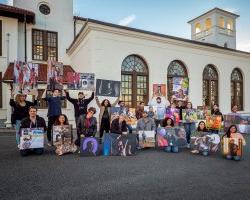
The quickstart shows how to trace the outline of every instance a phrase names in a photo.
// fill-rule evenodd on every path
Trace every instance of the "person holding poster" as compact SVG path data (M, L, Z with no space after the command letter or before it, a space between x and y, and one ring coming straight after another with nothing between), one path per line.
M84 114L79 117L77 125L77 139L75 142L76 145L79 146L80 146L81 137L95 137L95 135L97 131L97 121L94 115L96 113L96 109L94 107L90 107L87 112L87 114Z
M136 116L137 120L141 119L143 117L144 107L145 104L142 100L139 104L139 105L136 111Z
M243 146L247 145L246 144L246 142L244 138L241 134L237 132L237 127L235 125L231 125L226 133L223 137L224 138L230 138L234 140L234 139L242 141ZM228 151L230 152L226 155L226 159L231 160L239 161L241 160L241 156L237 155L234 155L234 151L237 151L237 149L233 149L236 147L233 147L232 151Z
M218 104L214 104L213 107L212 111L211 109L211 114L215 116L221 116L221 121L223 121L223 116L221 112L220 113L219 105ZM218 134L219 132L219 130L217 129L210 129L210 131Z
M66 99L73 104L74 107L75 119L76 126L78 121L79 116L87 113L87 109L88 105L94 98L94 90L95 90L94 88L91 95L92 96L86 99L85 100L85 96L83 92L79 92L78 95L78 99L71 98L67 89L66 91L65 89Z
M234 105L231 110L232 113L237 113L238 111L238 106L236 105Z
M53 92L52 96L50 96L47 94L47 90L46 89L42 97L44 100L48 102L48 115L47 113L48 119L48 128L47 132L48 146L51 146L51 135L52 127L55 122L55 121L62 112L61 109L61 101L65 99L65 95L63 92L63 96L60 96L60 93L58 89L54 89Z
M187 148L190 148L190 141L192 132L196 131L195 130L195 123L197 122L193 121L194 119L193 120L191 116L189 120L184 120L183 118L183 122L186 133L187 144ZM193 112L194 112L192 107L192 103L190 102L187 103L186 112L186 117L189 118L189 115Z
M179 89L177 93L176 94L172 96L171 101L171 103L173 103L177 101L182 101L184 105L186 104L188 100L188 96L184 93L183 89Z
M115 102L112 105L108 99L104 99L100 104L100 102L97 96L96 98L96 102L100 110L99 116L100 130L100 138L104 137L103 136L104 130L107 133L109 133L110 129L111 117L111 107L113 107L119 102L119 98L117 98Z
M29 117L23 119L20 124L20 130L24 128L43 128L44 131L46 131L46 125L45 120L37 115L37 108L33 106L31 106L28 111L29 115ZM44 150L43 148L39 148L35 149L26 149L20 150L20 151L21 156L27 156L33 153L37 155L39 155L43 154Z
M111 127L110 132L113 133L120 134L120 135L124 133L128 134L127 133L127 124L125 119L125 115L123 114L122 113L119 117L119 118L113 120L111 124Z
M147 111L143 111L142 114L142 118L138 120L136 129L137 133L139 131L155 131L155 123L153 119L148 117L148 115Z
M16 132L16 141L18 146L20 143L20 136L19 132L20 130L20 126L21 120L29 116L29 107L32 106L37 106L37 99L38 93L36 93L34 102L32 102L26 101L26 95L22 94L17 94L14 101L14 92L15 91L11 90L11 96L9 104L13 109L13 111L11 117L11 121L12 125L14 125Z

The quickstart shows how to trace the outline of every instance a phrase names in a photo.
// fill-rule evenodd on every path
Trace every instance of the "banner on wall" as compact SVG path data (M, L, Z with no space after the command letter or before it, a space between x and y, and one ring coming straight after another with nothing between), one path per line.
M52 91L56 89L62 91L63 89L63 63L55 61L48 60L47 65L47 90L51 90Z
M153 92L154 96L158 96L156 97L161 96L159 97L164 96L165 98L166 94L166 84L153 84Z
M95 79L95 74L91 73L84 73L68 72L67 75L67 81L68 89L71 90L92 90L94 89Z
M189 80L188 78L178 77L173 77L173 90L174 94L177 94L180 89L182 89L185 95L188 95L189 91Z
M115 97L119 97L120 95L120 83L121 85L120 81L106 80L101 79L97 79L96 82L96 96L104 96Z
M38 83L38 66L40 65L30 62L26 63L21 61L15 61L14 64L14 71L13 76L14 74L13 81L13 93L15 94L19 94L34 95L37 93Z

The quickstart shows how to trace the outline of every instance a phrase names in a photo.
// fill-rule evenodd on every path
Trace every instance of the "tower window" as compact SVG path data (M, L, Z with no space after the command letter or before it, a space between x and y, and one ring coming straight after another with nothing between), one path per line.
M43 14L45 15L49 15L50 13L50 7L49 6L45 4L41 4L39 7L39 11Z

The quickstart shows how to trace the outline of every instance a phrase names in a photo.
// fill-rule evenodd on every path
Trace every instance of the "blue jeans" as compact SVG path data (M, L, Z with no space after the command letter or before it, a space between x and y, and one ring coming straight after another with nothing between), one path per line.
M241 156L236 156L228 155L227 154L226 159L231 160L240 161L241 160Z
M16 135L16 142L18 146L20 143L20 130L21 120L16 120L16 122L14 126L15 127Z
M166 152L170 152L177 153L179 152L179 150L178 146L167 146L165 149Z
M186 134L187 143L190 144L190 141L192 132L196 131L195 130L195 123L184 123L184 127Z

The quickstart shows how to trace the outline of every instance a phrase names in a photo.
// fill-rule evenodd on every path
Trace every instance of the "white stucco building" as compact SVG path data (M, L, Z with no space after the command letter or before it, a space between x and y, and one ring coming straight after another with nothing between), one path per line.
M0 74L5 83L1 83L0 118L9 123L11 110L8 104L10 94L7 83L11 82L13 63L16 59L36 62L41 64L41 78L39 74L40 95L46 81L43 74L46 69L46 62L48 58L54 58L65 64L65 70L74 70L78 72L84 72L95 73L96 78L122 81L122 97L127 104L134 107L141 100L147 101L152 97L152 84L167 84L167 97L172 96L172 78L178 76L189 77L189 97L195 106L219 104L223 113L230 112L232 105L237 104L242 112L250 112L250 53L236 50L236 19L238 15L216 8L188 22L191 26L191 40L136 29L85 18L73 16L73 0L14 0L14 6L0 5L1 44L0 65ZM73 107L68 101L63 109L73 123ZM41 101L40 115L46 116L46 105ZM71 96L76 96L75 92L71 92ZM89 105L95 105L94 101Z

